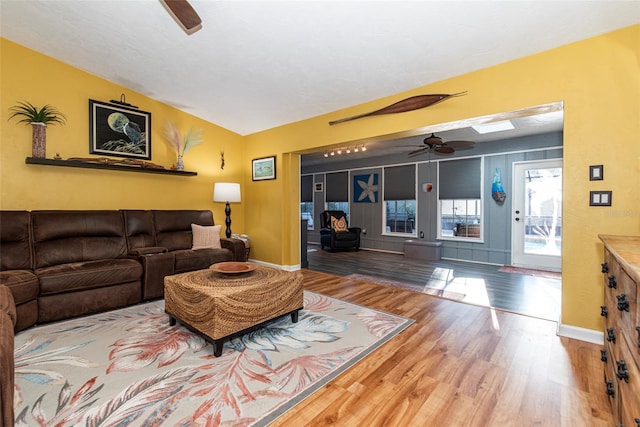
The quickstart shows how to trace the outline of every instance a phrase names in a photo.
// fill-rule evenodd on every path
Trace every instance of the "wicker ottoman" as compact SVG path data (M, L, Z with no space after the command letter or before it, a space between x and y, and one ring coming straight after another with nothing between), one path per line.
M200 334L213 343L215 357L221 356L224 341L258 327L273 319L290 314L293 322L297 322L299 310L303 309L303 299L302 276L300 272L288 272L264 266L259 266L253 271L241 274L223 274L208 269L168 276L164 280L165 310L170 317L171 326L177 321Z

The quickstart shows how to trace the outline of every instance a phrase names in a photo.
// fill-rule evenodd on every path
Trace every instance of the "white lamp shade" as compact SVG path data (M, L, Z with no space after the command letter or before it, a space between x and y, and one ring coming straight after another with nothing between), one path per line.
M213 200L215 202L241 202L240 183L214 183Z

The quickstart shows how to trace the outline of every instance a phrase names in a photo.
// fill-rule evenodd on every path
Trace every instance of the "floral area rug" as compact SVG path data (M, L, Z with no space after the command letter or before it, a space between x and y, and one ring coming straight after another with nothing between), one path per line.
M16 426L250 426L266 425L412 324L413 320L310 292L304 291L304 307L297 323L291 323L291 316L285 316L260 329L226 343L222 355L216 359L211 344L180 325L169 326L169 318L164 312L164 301L157 301L110 312L37 327L18 333L15 339L16 384L15 393Z

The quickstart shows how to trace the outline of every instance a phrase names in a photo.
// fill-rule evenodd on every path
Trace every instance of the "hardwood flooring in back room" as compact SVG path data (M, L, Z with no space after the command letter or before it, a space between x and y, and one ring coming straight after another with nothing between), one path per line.
M385 280L438 289L461 295L458 301L471 304L489 307L558 322L560 316L561 280L499 271L499 266L446 260L430 261L407 259L401 254L362 250L329 252L316 245L308 245L308 269L346 277L355 274L372 276Z

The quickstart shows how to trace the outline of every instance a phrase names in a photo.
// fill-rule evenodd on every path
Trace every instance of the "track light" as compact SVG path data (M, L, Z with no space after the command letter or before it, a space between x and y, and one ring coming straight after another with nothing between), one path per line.
M353 149L349 146L345 148L342 147L325 151L324 156L326 159L330 156L335 156L336 154L340 155L344 152L346 154L351 154L352 151L356 153L362 151L362 152L366 151L366 148L364 144L359 144L361 145L355 145Z

